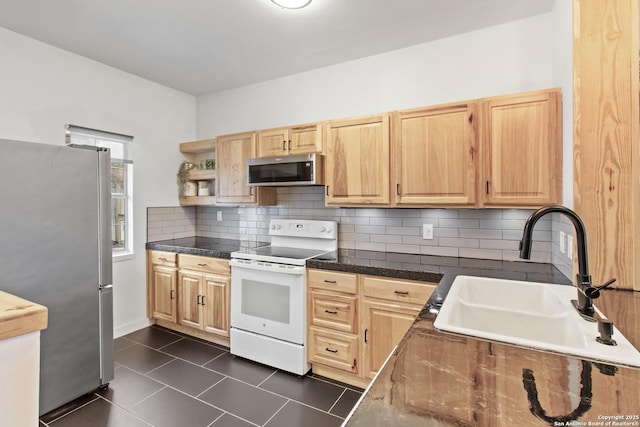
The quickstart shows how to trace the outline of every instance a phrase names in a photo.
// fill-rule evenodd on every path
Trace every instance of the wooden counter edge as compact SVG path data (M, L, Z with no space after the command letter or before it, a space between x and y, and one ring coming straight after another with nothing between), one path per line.
M0 290L0 340L6 339L45 329L48 324L48 311L46 307L26 300Z

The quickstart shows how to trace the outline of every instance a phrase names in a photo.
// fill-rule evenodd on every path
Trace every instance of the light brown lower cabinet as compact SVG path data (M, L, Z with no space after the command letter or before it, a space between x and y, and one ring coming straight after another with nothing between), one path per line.
M177 322L177 277L176 254L162 251L148 251L148 310L149 316L158 319L162 319L171 322Z
M148 315L155 320L158 325L223 345L229 345L230 310L230 269L228 260L208 257L148 250Z
M364 388L382 365L396 345L400 342L436 286L432 283L386 278L322 270L308 269L308 356L314 372L333 379Z
M179 274L179 280L178 284L180 301L178 313L179 313L178 323L212 333L227 337L229 336L229 295L230 277L181 270Z

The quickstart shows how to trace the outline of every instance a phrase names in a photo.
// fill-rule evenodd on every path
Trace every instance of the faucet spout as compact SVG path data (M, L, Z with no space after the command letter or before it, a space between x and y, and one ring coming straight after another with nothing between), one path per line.
M547 214L557 212L566 216L572 223L575 228L578 263L578 272L576 276L576 285L578 289L578 298L576 306L577 310L585 316L592 317L595 311L593 307L592 300L586 294L591 294L592 282L589 272L586 231L583 223L580 217L572 210L563 206L550 206L538 209L527 219L523 232L523 237L520 243L520 258L526 259L530 259L531 253L533 229L538 220L543 216Z

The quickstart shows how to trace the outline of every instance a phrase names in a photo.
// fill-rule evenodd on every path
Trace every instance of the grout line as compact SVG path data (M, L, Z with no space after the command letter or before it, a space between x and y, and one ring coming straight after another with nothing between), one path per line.
M266 378L257 385L255 386L259 388L263 385L263 384L275 375L279 370L275 369L273 373L272 373Z
M148 426L153 427L153 425L144 419L134 413L127 408L126 408L115 403L98 394L98 397L103 400L116 407L123 410L124 411L131 415L135 418L143 422L148 425Z
M98 399L98 397L97 393L93 393L95 397L96 398L92 399L86 403L70 411L51 421L50 420L50 424L52 424L65 417L83 408Z
M267 425L284 407L285 406L291 401L291 399L287 399L283 405L262 425Z
M335 401L331 407L329 408L328 412L331 413L331 411L336 405L344 395L345 394L347 389L345 388Z

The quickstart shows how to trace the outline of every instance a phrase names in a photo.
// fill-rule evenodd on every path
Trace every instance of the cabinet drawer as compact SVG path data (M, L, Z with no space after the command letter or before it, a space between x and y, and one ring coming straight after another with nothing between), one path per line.
M331 331L320 328L310 327L308 336L309 348L309 358L311 363L318 363L322 364L351 373L358 374L359 369L358 356L358 340L356 335L346 334Z
M308 272L308 286L311 288L316 288L355 294L357 293L357 275L348 273L343 273L324 270L316 270L310 269Z
M362 276L363 293L365 297L369 297L398 302L413 304L423 306L431 295L436 286L435 284L426 282L408 281L367 276Z
M151 250L150 253L151 263L154 265L160 265L170 267L176 267L176 253L170 252Z
M310 323L316 326L324 327L351 333L356 333L357 329L357 319L356 312L357 300L356 296L352 296L335 294L320 292L312 288L310 295L311 300Z
M230 275L229 261L224 259L208 257L197 256L185 254L178 254L179 268L182 269L186 269L220 274L225 275Z

